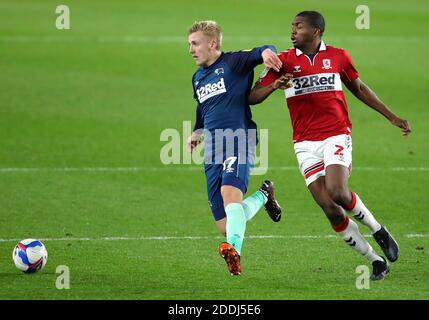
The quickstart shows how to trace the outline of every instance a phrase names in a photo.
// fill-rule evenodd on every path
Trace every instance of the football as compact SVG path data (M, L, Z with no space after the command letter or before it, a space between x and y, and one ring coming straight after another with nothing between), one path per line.
M20 270L26 273L34 273L39 271L43 269L47 263L48 255L46 248L42 242L38 240L34 239L26 239L19 242L15 247L12 254L12 257L16 267Z

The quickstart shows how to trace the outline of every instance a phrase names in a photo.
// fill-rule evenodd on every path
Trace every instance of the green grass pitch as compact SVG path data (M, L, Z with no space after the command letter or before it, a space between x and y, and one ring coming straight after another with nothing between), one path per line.
M427 34L429 6L425 1L365 1L370 9L370 30L357 30L355 26L357 1L172 1L66 1L70 8L71 30L56 30L55 25L57 1L2 0L0 9L0 299L429 299L429 222L428 207L429 159L428 128L429 38ZM196 20L216 19L224 29L224 51L237 50L270 43L282 50L290 47L290 24L295 14L307 9L320 10L326 19L325 43L348 49L363 80L399 115L409 120L413 131L409 138L403 138L399 130L347 93L353 129L353 171L350 184L382 223L387 225L400 244L400 259L391 266L391 272L384 281L370 283L370 290L356 288L356 266L367 263L335 236L322 212L312 200L298 171L293 149L289 116L280 92L252 110L259 127L269 129L269 169L265 176L252 176L248 191L255 191L265 177L274 180L285 214L281 222L275 225L262 210L247 226L242 262L243 272L240 277L231 277L217 252L219 237L207 204L203 171L199 165L163 165L160 160L160 133L168 127L181 131L183 120L194 121L195 103L192 96L191 77L196 67L188 52L186 28ZM13 264L11 254L17 240L41 237L48 248L49 259L44 271L31 275L22 274ZM69 266L70 289L58 290L55 285L58 275L55 268L61 265ZM380 252L375 242L369 237L370 244Z

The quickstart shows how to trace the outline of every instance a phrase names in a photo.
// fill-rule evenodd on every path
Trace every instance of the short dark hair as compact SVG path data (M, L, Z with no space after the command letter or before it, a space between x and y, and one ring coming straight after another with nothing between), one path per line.
M297 16L300 16L306 18L311 25L315 28L319 29L321 38L323 34L325 29L325 22L324 18L319 12L315 11L304 11L297 14Z

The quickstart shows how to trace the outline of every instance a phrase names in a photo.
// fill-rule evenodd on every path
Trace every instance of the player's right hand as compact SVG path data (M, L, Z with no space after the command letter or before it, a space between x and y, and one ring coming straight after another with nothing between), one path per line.
M390 122L394 125L402 129L403 136L408 136L411 132L411 128L407 120L399 118L400 117L396 117Z
M282 62L278 56L275 52L268 48L262 52L263 63L264 63L266 67L274 69L277 72L279 72L281 67L282 67Z
M195 132L190 136L188 137L187 142L187 151L190 153L192 153L195 148L201 143L201 134L196 134Z
M281 76L273 82L272 87L275 89L279 89L284 90L289 88L293 86L292 85L289 81L293 78L293 75L288 73Z

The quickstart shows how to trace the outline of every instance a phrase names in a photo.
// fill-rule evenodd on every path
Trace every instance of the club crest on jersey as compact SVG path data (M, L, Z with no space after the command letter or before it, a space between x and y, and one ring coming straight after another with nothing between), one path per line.
M294 73L298 73L301 72L301 67L299 64L298 66L294 66L294 70L293 71Z
M219 75L224 73L224 69L222 68L218 68L214 71L216 75Z
M331 60L329 59L323 59L322 61L323 65L322 69L332 69L331 62Z
M199 102L202 103L208 99L212 97L226 92L227 91L225 85L224 78L221 78L218 82L205 84L205 85L197 89L196 91Z

